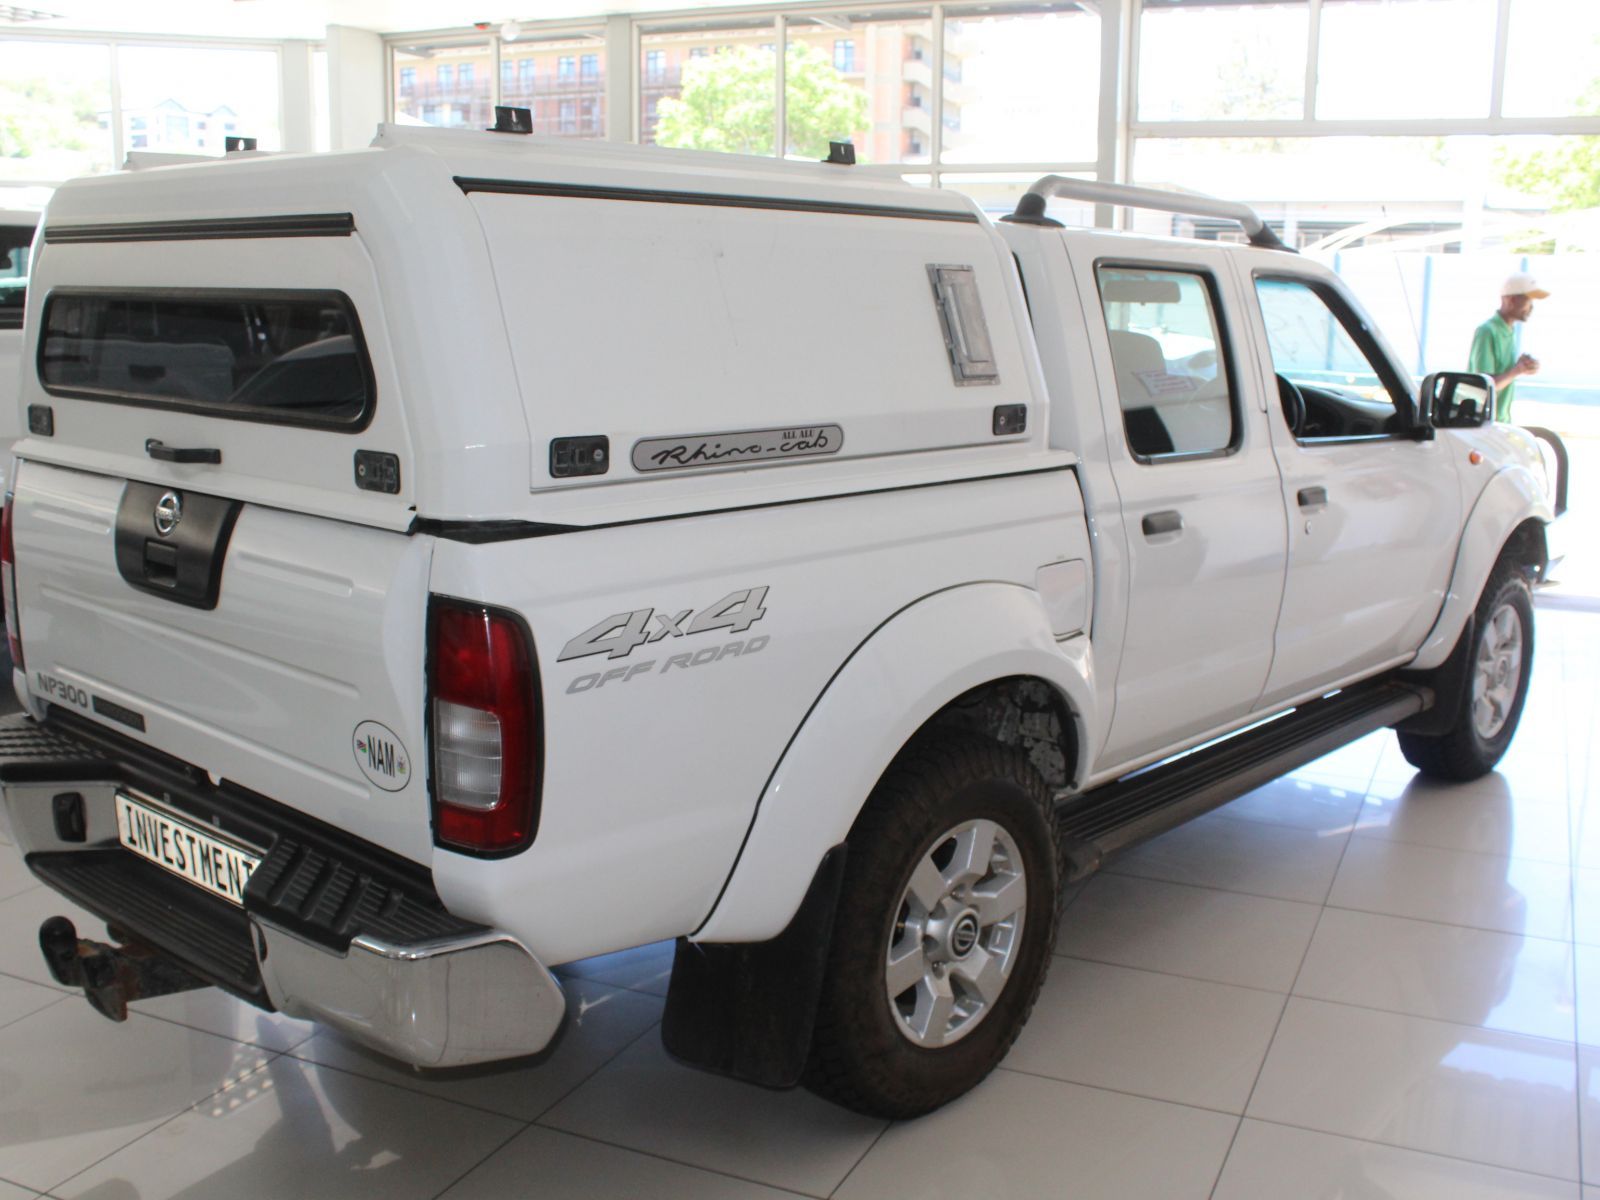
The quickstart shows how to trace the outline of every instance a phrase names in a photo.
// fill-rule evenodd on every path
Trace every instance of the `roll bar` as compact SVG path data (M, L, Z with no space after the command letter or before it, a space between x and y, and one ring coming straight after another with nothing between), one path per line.
M1047 198L1057 197L1235 221L1242 227L1251 245L1295 253L1273 233L1255 210L1245 204L1200 194L1177 192L1145 187L1071 178L1052 174L1045 176L1032 185L1020 200L1014 213L1001 219L1015 223L1060 225L1044 215Z

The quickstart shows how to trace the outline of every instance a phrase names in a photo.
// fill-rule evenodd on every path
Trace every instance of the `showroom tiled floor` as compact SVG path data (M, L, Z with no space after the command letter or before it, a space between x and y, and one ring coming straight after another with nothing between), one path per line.
M10 850L0 850L0 1200L309 1197L773 1198L1205 1198L1600 1198L1600 788L1592 743L1600 716L1600 615L1541 610L1536 681L1520 735L1499 774L1453 790L1417 784L1388 734L1373 736L1135 851L1072 895L1045 994L1006 1065L972 1095L921 1121L891 1126L838 1110L803 1092L771 1093L683 1069L665 1058L657 1033L671 948L655 947L566 967L574 1020L541 1064L453 1077L422 1077L384 1063L330 1034L201 992L146 1003L120 1028L48 984L33 941L40 920L70 907L33 883Z

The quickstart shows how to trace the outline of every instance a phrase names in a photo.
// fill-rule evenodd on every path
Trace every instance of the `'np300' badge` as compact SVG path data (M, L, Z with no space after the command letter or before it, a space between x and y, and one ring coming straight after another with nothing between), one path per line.
M353 736L353 750L357 764L365 776L375 785L383 790L393 792L402 790L410 780L410 765L409 758L399 738L384 725L371 721L364 721L355 728Z
M182 519L182 497L174 491L167 491L159 499L154 511L154 526L159 535L164 538L173 532Z

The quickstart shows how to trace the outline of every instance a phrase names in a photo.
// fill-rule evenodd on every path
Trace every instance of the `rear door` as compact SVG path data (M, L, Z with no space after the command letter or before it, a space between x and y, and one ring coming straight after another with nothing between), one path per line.
M370 265L352 236L47 244L34 277L23 399L50 412L50 432L24 439L14 489L17 606L27 688L36 705L51 704L406 855L426 862L431 842L422 755L424 627L431 539L408 536L410 460Z
M1067 239L1089 320L1108 438L1107 451L1120 498L1130 560L1126 629L1116 685L1115 712L1103 757L1107 767L1149 756L1248 714L1267 678L1285 567L1285 521L1276 469L1238 338L1228 316L1240 309L1235 284L1221 252L1203 247L1161 245L1157 251L1106 256L1103 241Z

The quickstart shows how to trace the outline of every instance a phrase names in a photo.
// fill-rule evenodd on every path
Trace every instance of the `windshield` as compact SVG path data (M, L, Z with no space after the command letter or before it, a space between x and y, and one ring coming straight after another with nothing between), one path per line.
M33 225L8 225L0 225L0 330L21 328L32 242L35 230Z

